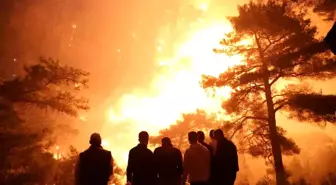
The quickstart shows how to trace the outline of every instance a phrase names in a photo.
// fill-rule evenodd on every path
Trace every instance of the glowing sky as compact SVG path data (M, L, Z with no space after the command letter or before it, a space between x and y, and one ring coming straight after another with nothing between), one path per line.
M23 54L31 60L43 55L59 58L62 63L90 71L90 89L84 93L90 100L91 111L82 114L77 120L70 122L80 131L73 141L63 137L58 141L64 145L73 144L82 150L88 146L88 137L93 132L101 132L105 139L104 144L107 148L112 150L113 154L120 164L125 165L128 150L137 143L137 133L141 130L147 130L153 133L170 124L179 118L180 113L193 111L197 108L205 108L209 111L220 110L220 99L228 95L228 89L223 89L218 99L209 99L199 85L200 74L211 74L215 75L224 70L230 65L239 61L239 57L230 58L213 54L212 49L217 46L224 33L231 29L225 16L236 15L236 6L247 1L193 0L103 0L98 2L85 0L49 0L47 1L29 1L33 4L28 8L24 3L18 3L14 9L15 14L11 20L11 26L19 28L15 38L10 41L16 49L11 53L18 61ZM315 127L297 124L282 117L277 122L286 125L290 132L296 132L316 130ZM319 88L323 87L325 93L334 93L336 88L330 85L315 85Z

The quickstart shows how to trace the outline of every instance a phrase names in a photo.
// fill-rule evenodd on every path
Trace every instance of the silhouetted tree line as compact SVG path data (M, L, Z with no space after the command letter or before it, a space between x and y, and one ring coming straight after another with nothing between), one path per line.
M25 75L17 77L13 79L2 79L0 86L0 142L2 143L0 147L0 184L45 184L53 181L49 174L58 162L53 159L53 155L49 151L51 143L45 139L53 132L52 126L47 123L43 123L44 120L35 121L28 113L33 113L37 116L47 110L73 116L76 116L78 110L88 110L88 101L84 98L78 97L75 92L87 86L87 72L66 66L61 66L58 62L51 59L45 59L41 58L39 63L25 68Z
M234 32L228 34L220 43L226 47L215 49L216 54L241 55L245 57L241 65L234 66L218 77L204 76L202 82L202 87L209 89L230 86L233 90L231 98L223 102L223 109L231 116L233 121L218 121L215 115L211 117L200 111L195 114L187 114L183 116L183 120L160 133L175 140L179 148L185 148L187 130L204 129L212 128L216 125L223 128L229 136L239 144L241 152L246 152L256 157L261 157L265 159L270 167L269 174L275 174L276 179L268 176L259 183L263 184L275 182L279 185L287 184L291 173L286 170L282 160L282 155L292 155L300 153L300 149L292 139L286 137L286 131L276 124L276 113L280 111L289 112L291 117L301 121L307 121L315 124L324 123L335 123L336 99L334 95L326 95L313 91L309 85L302 83L288 85L284 88L278 88L277 84L288 84L288 80L297 79L302 82L308 79L328 80L335 77L335 58L328 50L328 45L321 39L317 39L317 29L306 16L307 12L303 5L314 7L314 11L325 17L326 20L331 20L335 13L335 1L328 0L320 1L276 1L270 0L266 2L251 2L237 7L240 15L229 18L234 28ZM48 184L52 183L63 184L73 183L72 169L77 151L71 147L69 157L59 160L55 160L49 150L52 144L44 139L54 131L48 126L34 121L28 116L29 112L49 110L71 116L77 116L77 111L89 109L87 99L78 97L77 91L87 87L88 73L78 69L60 65L57 61L42 58L39 63L24 68L24 75L14 77L10 79L0 79L0 184ZM323 184L333 184L335 179L335 173L330 173ZM303 177L293 184L307 184ZM250 40L250 45L241 44L245 40ZM1 23L6 23L8 16L1 19ZM55 174L51 175L50 169L54 170ZM6 0L9 5L13 6L10 1ZM4 33L1 26L0 33Z

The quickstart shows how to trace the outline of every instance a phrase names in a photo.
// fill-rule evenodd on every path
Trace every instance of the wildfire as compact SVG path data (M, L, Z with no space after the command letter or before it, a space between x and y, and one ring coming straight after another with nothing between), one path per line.
M106 112L108 121L106 128L113 126L116 128L122 124L127 129L114 132L113 137L105 139L110 141L115 156L121 166L125 165L127 160L127 151L136 144L138 131L142 130L146 130L152 134L156 134L160 130L167 127L180 119L182 114L193 112L197 109L203 109L209 112L218 112L222 110L221 105L221 100L229 97L232 90L228 87L217 89L215 97L211 97L201 88L199 83L203 74L214 75L218 75L224 71L229 67L238 64L241 60L241 56L235 56L231 57L224 55L218 55L213 52L213 48L220 48L219 42L224 36L224 34L230 32L232 29L231 25L222 20L215 22L203 18L199 20L196 26L192 25L192 31L188 30L184 30L187 34L183 33L186 37L180 42L169 43L165 42L164 36L159 35L158 39L157 54L156 61L161 68L157 75L152 81L150 89L146 90L145 92L135 89L133 93L125 94L112 106ZM175 48L173 55L166 57L166 45L171 45ZM197 7L205 13L209 8L208 3L200 2ZM121 134L124 139L117 139Z
M218 55L213 53L212 48L216 48L220 47L218 44L226 31L231 28L227 25L214 24L207 28L202 29L193 34L187 42L181 44L175 56L171 58L165 59L158 58L158 63L163 66L168 66L168 69L163 73L159 74L154 80L148 94L157 94L151 97L146 94L127 94L121 97L117 107L111 108L108 112L108 119L113 123L124 121L141 123L141 127L147 129L153 132L166 127L173 123L180 118L181 114L195 111L198 108L205 109L209 111L217 111L221 108L219 99L230 97L230 88L224 88L219 90L216 98L209 98L199 84L202 74L217 75L224 71L230 66L234 65L240 62L240 56L229 57L224 55ZM182 60L188 60L187 63Z
M62 157L62 155L60 151L60 148L57 144L55 148L56 150L53 154L53 158L57 160L60 160Z

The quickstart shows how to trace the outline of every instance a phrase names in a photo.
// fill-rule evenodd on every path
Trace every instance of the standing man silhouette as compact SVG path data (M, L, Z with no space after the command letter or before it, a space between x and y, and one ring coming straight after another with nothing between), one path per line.
M162 146L155 149L154 153L156 169L158 177L158 185L181 185L182 169L182 155L180 150L174 147L171 143L171 142L170 138L166 137L165 136L162 140Z
M129 153L127 171L126 169L127 180L127 184L131 183L133 185L155 185L157 180L156 172L155 171L154 156L151 150L150 151L147 147L149 139L149 135L147 132L143 131L138 134L139 143L136 147L132 148Z
M324 40L324 42L328 44L329 48L335 56L336 54L336 20L335 23L334 23L332 28L331 29L328 33Z
M234 185L234 183L236 179L236 174L239 170L237 149L234 143L226 138L225 139L224 134L222 130L219 129L214 132L217 142L217 149L214 158L214 184L217 185Z
M214 133L215 130L211 130L209 134L209 136L211 140L209 145L211 146L213 151L213 156L216 152L217 147L217 143Z
M199 131L197 132L198 136L198 142L202 145L207 148L210 153L210 175L208 183L208 185L212 185L213 179L213 169L214 165L213 162L214 156L214 152L213 147L209 144L205 143L205 135L203 131Z
M198 136L196 132L189 132L188 134L188 138L190 145L190 146L186 151L184 156L183 171L183 178L182 185L185 185L188 177L191 185L207 185L209 180L210 174L210 153L207 148L197 142L198 138Z
M89 142L91 145L88 149L81 153L80 154L75 169L75 179L77 185L107 185L110 177L113 172L113 159L110 151L104 150L101 145L101 136L97 133L93 133L90 138Z
M205 135L203 131L199 131L197 132L198 138L198 142L202 145L208 149L212 157L213 153L213 149L209 144L205 143Z

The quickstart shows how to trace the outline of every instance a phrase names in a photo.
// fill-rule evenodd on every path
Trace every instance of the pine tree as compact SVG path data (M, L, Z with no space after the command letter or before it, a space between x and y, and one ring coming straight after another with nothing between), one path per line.
M223 48L215 49L215 53L224 53L230 55L242 55L244 59L241 64L233 67L227 71L216 77L212 76L203 76L202 86L206 89L226 86L230 86L233 90L231 97L228 101L224 102L223 107L232 117L238 119L230 124L237 130L243 130L246 132L254 133L262 129L265 131L264 136L269 139L271 153L275 170L276 179L277 185L283 185L288 183L282 159L282 152L284 152L286 147L283 142L283 132L281 128L277 127L276 120L276 113L288 105L293 94L303 94L310 91L308 88L297 88L297 86L289 86L284 89L280 89L276 86L282 79L297 78L307 78L311 77L328 78L334 75L333 71L326 67L335 65L335 61L330 59L328 54L321 55L317 56L316 53L308 53L302 48L308 48L322 42L314 38L317 33L316 28L312 26L309 19L304 19L305 11L294 11L294 5L285 1L270 1L264 2L252 2L238 7L239 16L229 18L234 28L234 32L229 33L222 41ZM243 127L246 125L254 125L253 129ZM251 44L246 44L246 39ZM313 49L319 50L319 47ZM321 53L325 51L318 51Z
M0 142L2 143L0 147L0 184L22 184L22 182L29 183L45 184L54 179L46 179L48 170L53 167L54 161L53 156L45 150L48 149L48 143L44 142L45 137L52 133L51 125L43 124L38 125L42 120L38 122L33 122L25 115L28 113L35 113L34 117L39 117L38 113L32 111L33 109L44 110L49 110L53 112L63 113L72 116L77 116L78 110L88 110L88 101L84 98L77 97L76 92L87 86L87 72L77 69L65 66L61 66L60 63L51 59L40 59L40 63L25 68L25 75L21 77L17 77L13 79L4 81L0 85Z

